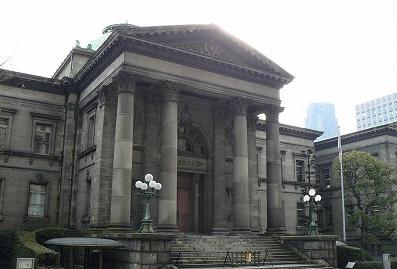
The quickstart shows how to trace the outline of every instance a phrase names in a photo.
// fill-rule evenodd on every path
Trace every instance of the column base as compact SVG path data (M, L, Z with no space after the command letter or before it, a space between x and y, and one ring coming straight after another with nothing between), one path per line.
M134 229L130 227L122 226L109 226L108 228L104 229L106 232L124 233L129 233L134 232Z
M230 230L226 228L213 228L211 233L214 235L225 235L230 233Z
M158 225L158 232L163 233L178 233L179 231L177 227L173 225Z
M231 232L230 233L230 234L235 235L246 235L251 234L251 230L248 228L233 228Z
M282 235L286 233L286 231L285 227L281 227L279 228L269 228L266 230L266 234L277 235Z

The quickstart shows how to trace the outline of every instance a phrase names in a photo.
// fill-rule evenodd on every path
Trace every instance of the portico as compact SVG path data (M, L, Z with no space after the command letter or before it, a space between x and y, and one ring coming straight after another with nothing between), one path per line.
M97 120L104 123L102 132L112 133L112 125L106 125L104 116L114 120L114 136L105 137L107 143L112 143L113 152L105 150L97 158L110 159L113 164L110 176L103 162L96 163L99 171L94 181L100 188L94 190L93 197L100 202L94 211L93 226L106 226L131 229L139 219L139 201L133 194L132 184L145 173L151 173L164 186L153 208L159 231L166 232L231 233L257 233L265 227L271 232L283 230L281 218L281 186L278 115L282 110L280 106L279 89L291 80L291 76L272 62L247 46L243 46L211 25L205 32L201 27L191 29L192 33L186 36L186 32L164 33L156 37L152 33L155 29L131 26L114 30L112 42L103 44L111 51L115 43L124 48L118 56L114 55L108 67L88 66L77 79L82 81L83 90L80 99L80 107L96 101L105 115L99 114ZM259 197L258 186L258 164L255 133L257 116L264 112L268 120L267 141L267 223L260 223ZM106 213L106 202L99 199L110 191L108 223ZM105 70L94 80L90 80L90 74L96 70ZM164 54L158 54L171 42ZM103 182L112 187L107 190ZM105 52L98 50L98 57ZM196 47L191 42L199 42Z

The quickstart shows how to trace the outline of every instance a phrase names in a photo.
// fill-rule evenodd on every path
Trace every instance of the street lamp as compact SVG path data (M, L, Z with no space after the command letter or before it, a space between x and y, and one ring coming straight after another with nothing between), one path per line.
M319 206L319 202L321 201L322 196L318 194L317 195L315 190L314 189L310 189L308 193L303 197L303 201L308 204L309 208L309 216L310 222L308 228L308 235L319 235L318 228L317 224L315 223L314 216L315 211L317 210Z
M158 192L162 187L161 183L157 182L153 180L153 176L150 174L146 174L145 176L145 180L146 182L139 181L139 180L135 183L135 187L140 190L140 194L143 195L144 201L145 199L145 208L144 217L141 221L141 225L138 231L141 233L152 233L154 232L153 223L150 216L150 201L154 196L158 196ZM157 192L154 191L156 190Z

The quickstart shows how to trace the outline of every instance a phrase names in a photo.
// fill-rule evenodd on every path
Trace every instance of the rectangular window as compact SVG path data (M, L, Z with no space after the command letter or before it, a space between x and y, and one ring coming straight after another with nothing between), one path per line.
M303 202L297 202L297 226L304 226L306 221L305 210L305 206Z
M297 160L295 161L296 175L296 181L299 182L304 182L304 161L302 160Z
M0 149L5 149L8 145L8 136L9 124L9 120L8 118L0 117Z
M33 152L38 154L49 155L50 153L50 148L52 137L53 130L53 126L49 124L40 123L36 123L34 129L34 131Z
M95 121L96 119L95 114L93 114L88 117L87 130L87 148L91 147L95 145Z
M44 217L45 215L46 200L47 192L47 186L42 184L37 184L31 183L29 187L29 199L28 212L28 216L33 217Z

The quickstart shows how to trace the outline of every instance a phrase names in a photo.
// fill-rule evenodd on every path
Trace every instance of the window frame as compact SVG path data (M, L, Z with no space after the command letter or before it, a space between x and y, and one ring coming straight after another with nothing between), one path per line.
M58 117L49 116L45 115L37 114L32 113L32 130L31 149L32 153L37 155L48 156L54 155L55 149L55 142L57 127L57 121ZM52 130L49 143L49 148L48 153L42 154L44 153L39 153L35 152L35 136L36 128L37 124L42 124L51 126Z
M42 182L34 181L30 181L28 185L28 189L27 192L28 196L27 203L26 212L26 216L29 218L46 218L48 217L48 213L49 191L49 182ZM29 215L29 210L31 198L30 193L31 193L30 189L31 185L36 185L45 186L45 194L44 209L43 216L37 216Z
M96 124L97 120L96 109L94 108L89 112L87 112L85 130L85 148L88 149L96 145ZM91 126L90 125L91 122L94 124ZM90 139L90 135L91 133L92 137ZM91 128L92 126L92 132L91 130L90 132Z
M6 146L2 149L0 146L0 150L6 150L10 148L11 139L12 135L12 129L14 117L14 114L18 111L13 109L1 108L0 106L0 118L4 118L8 119L7 135L5 145Z
M298 183L303 183L307 182L305 180L305 176L306 172L305 169L306 163L305 165L305 161L306 160L297 158L295 159L294 160L294 169L295 167L294 171L295 181ZM298 179L297 167L297 162L302 162L302 179L300 182Z

